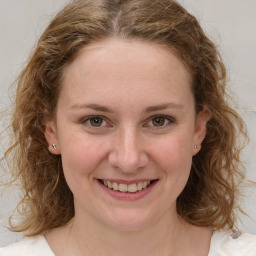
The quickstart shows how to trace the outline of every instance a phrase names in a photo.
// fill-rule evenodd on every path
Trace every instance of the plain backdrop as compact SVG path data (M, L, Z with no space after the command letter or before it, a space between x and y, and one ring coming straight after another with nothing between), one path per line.
M228 70L229 78L229 85L237 95L238 110L242 115L246 122L251 140L249 145L244 152L244 158L248 173L246 177L256 180L256 95L256 17L255 13L256 7L256 0L250 0L179 0L184 6L198 18L209 37L214 40L220 48ZM57 11L69 1L67 0L0 0L0 108L5 107L10 103L10 98L13 94L13 90L8 89L22 69L27 58L36 41L47 24ZM8 217L18 201L18 194L14 189L4 194L0 199L0 247L20 239L21 235L11 233L6 227L8 223ZM241 227L244 231L256 234L256 188L245 189L247 197L241 202L243 209L247 212L250 217L242 216L242 222ZM5 148L0 148L1 155ZM4 125L0 122L0 130Z

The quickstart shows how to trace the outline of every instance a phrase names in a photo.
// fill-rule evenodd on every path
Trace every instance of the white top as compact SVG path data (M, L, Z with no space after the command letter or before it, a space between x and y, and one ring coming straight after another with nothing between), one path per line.
M222 231L215 231L213 234L211 241L210 250L208 256L256 256L256 236L246 233L240 234L239 232L229 233ZM0 256L2 256L1 254L0 252Z
M222 231L215 231L212 237L211 241L210 250L208 256L256 256L256 236L249 234L241 234L241 235L237 232L233 233L229 233ZM26 238L21 241L0 249L0 256L54 256L54 254L50 248L44 236L38 236L31 238Z

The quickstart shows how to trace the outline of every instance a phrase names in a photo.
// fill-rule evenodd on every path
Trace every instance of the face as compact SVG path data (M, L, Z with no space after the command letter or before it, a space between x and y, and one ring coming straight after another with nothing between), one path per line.
M192 158L200 149L200 145L204 137L207 118L204 110L196 116L194 99L191 89L191 76L183 64L168 48L149 42L133 40L129 41L110 39L105 41L94 43L84 48L77 57L65 70L62 88L58 102L55 122L48 121L45 134L50 146L55 143L57 150L49 146L49 150L54 154L61 154L63 163L63 172L74 197L76 219L83 218L92 219L105 225L120 229L139 229L166 218L176 217L176 200L186 184L191 168Z

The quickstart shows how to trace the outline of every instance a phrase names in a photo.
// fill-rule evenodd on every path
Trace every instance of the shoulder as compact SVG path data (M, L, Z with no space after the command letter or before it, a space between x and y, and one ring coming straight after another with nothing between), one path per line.
M44 237L45 236L35 236L37 237L30 238L26 238L18 242L2 248L0 248L0 256L50 256L54 256L54 255Z
M209 256L217 256L215 255L224 256L256 256L256 236L246 233L235 232L215 231L212 237L211 241L211 245L210 249Z

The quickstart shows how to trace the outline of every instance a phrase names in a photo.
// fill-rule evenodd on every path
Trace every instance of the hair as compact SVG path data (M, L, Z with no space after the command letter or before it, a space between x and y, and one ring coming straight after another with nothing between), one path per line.
M192 77L192 90L194 95L197 114L206 106L211 113L211 118L207 124L207 132L199 153L193 159L190 176L184 189L177 199L177 213L189 223L200 226L207 226L217 229L232 229L236 222L236 211L239 207L236 199L240 194L239 185L244 179L244 169L240 159L240 154L243 144L241 138L246 138L246 130L243 121L236 111L230 106L226 85L226 73L224 65L216 46L205 34L195 17L190 14L179 4L173 0L74 0L58 13L48 26L40 38L26 66L18 78L14 111L12 117L13 142L5 154L5 159L8 163L13 180L20 182L24 195L16 209L22 217L21 222L14 224L10 219L10 230L22 232L29 236L33 236L53 228L62 226L74 217L73 196L65 180L62 168L61 157L51 154L48 150L48 144L44 136L46 119L55 117L55 111L62 84L63 72L85 46L94 42L114 37L122 39L136 39L143 40L169 47L187 67Z

